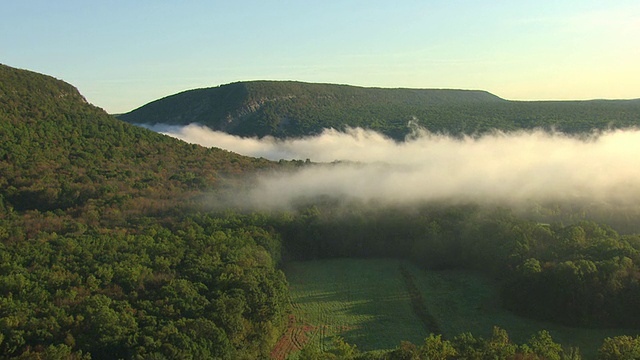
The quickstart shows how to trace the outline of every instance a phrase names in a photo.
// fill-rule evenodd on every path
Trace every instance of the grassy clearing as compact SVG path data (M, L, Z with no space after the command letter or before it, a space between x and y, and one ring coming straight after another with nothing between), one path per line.
M339 335L349 343L355 344L362 350L388 349L398 346L401 340L420 342L428 335L419 319L414 315L411 305L411 301L399 269L403 262L399 260L384 260L333 259L327 260L291 263L285 270L291 289L292 299L295 306L295 315L298 321L313 328L307 335L310 345L326 350L330 348L333 337Z
M403 339L420 345L428 333L412 308L412 300L401 272L401 266L412 275L413 282L422 295L425 309L434 319L445 337L450 338L461 333L470 332L477 336L490 337L493 325L506 329L513 340L519 343L527 341L533 334L544 329L548 330L556 342L579 347L585 358L593 358L604 338L623 334L636 335L635 331L622 329L590 329L566 327L519 317L500 307L496 284L484 277L474 273L459 271L424 271L405 261L392 259L333 259L327 260L290 263L285 270L290 285L295 317L298 324L298 329L304 329L304 337L298 336L297 343L301 337L310 345L329 350L334 336L341 336L349 343L356 344L360 350L378 350L395 348Z

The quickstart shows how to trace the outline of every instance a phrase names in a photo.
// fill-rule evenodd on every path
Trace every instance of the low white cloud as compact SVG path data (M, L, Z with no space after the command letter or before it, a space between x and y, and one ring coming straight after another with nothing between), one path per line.
M334 196L342 200L353 199L398 205L430 201L519 203L570 200L631 204L640 201L640 130L621 130L605 132L579 138L557 133L551 134L540 131L490 134L478 137L455 138L418 131L404 142L397 142L378 133L357 128L342 132L327 130L318 136L289 140L242 138L214 131L198 125L190 125L185 127L157 127L152 128L193 143L223 148L246 155L273 159L307 159L328 164L305 166L293 171L284 171L260 177L243 196L235 195L236 204L260 208L286 208L300 199L318 196Z

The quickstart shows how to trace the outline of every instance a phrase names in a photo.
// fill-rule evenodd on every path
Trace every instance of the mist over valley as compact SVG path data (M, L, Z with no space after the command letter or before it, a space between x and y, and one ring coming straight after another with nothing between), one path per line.
M233 195L233 206L261 209L289 209L302 198L311 199L324 196L373 204L400 206L432 202L458 204L469 203L511 207L515 210L530 210L540 205L570 205L585 208L593 215L606 210L618 213L633 209L640 199L640 158L632 154L640 153L640 131L635 129L600 131L584 134L569 134L539 130L523 130L512 132L497 131L481 135L457 137L431 133L412 124L413 129L404 141L397 141L372 130L349 128L344 132L328 129L318 135L299 138L278 139L273 137L245 138L216 131L200 125L172 126L157 124L148 128L188 142L210 147L218 147L244 155L274 160L309 160L314 163L291 170L276 171L261 175L252 186Z

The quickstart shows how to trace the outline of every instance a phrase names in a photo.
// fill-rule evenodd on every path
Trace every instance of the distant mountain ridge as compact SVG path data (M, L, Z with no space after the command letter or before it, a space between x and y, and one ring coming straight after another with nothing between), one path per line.
M369 88L346 85L308 83L291 81L249 81L233 83L216 87L190 90L159 99L118 117L130 123L183 125L198 123L220 131L242 136L273 136L281 138L306 136L316 134L327 128L343 130L347 127L360 127L378 131L401 141L410 131L407 124L412 121L433 132L457 135L482 133L493 130L511 131L534 128L552 129L572 133L599 129L640 126L640 101L634 100L551 101L509 101L482 90L379 88Z

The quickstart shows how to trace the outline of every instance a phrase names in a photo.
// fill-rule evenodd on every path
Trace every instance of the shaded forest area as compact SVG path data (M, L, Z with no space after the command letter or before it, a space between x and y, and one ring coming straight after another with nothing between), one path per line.
M0 355L7 358L158 358L208 358L249 359L267 357L286 325L289 302L286 279L278 267L286 260L331 257L403 257L429 269L460 268L477 270L503 281L505 306L528 316L583 326L639 326L639 235L620 235L607 226L586 222L564 226L527 221L501 210L486 211L473 205L450 207L431 205L414 209L380 209L363 204L337 208L318 205L301 208L299 212L265 214L211 213L203 207L203 195L230 190L245 177L281 166L262 159L246 158L226 151L195 146L118 121L90 104L71 86L53 78L0 65L0 335ZM616 345L637 343L637 338L608 339ZM390 353L413 350L407 343ZM433 337L429 340L448 348L443 339ZM465 334L468 344L477 341ZM349 343L340 348L349 353Z

